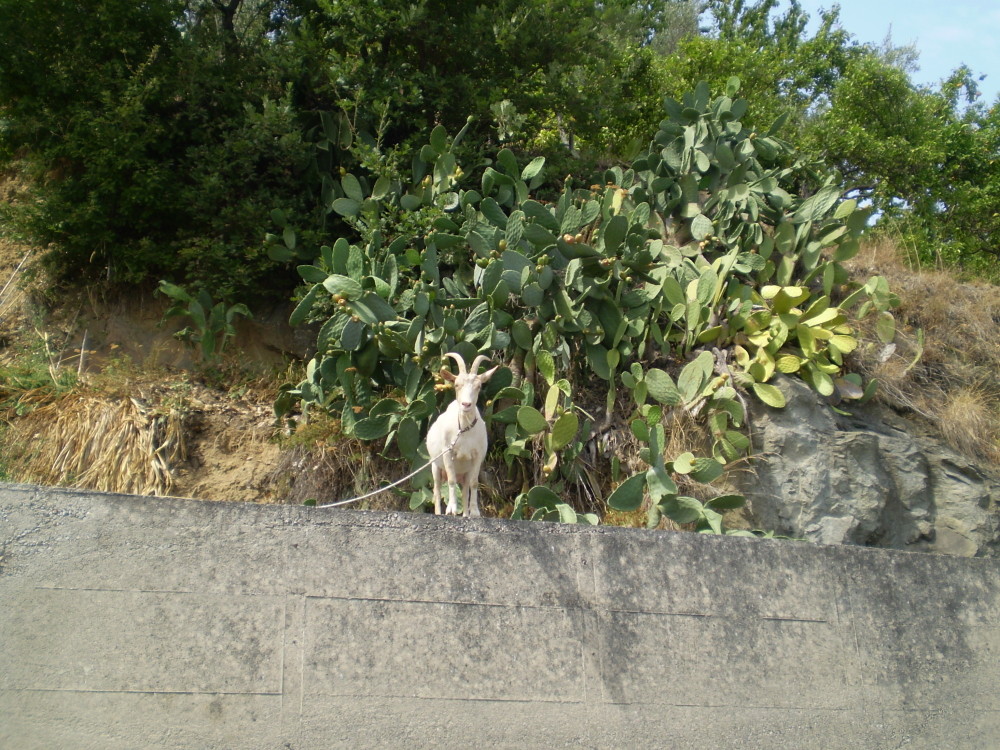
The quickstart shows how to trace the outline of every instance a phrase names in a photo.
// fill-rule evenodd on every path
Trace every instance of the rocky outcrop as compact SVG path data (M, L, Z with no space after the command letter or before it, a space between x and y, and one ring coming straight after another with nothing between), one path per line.
M754 471L735 480L748 500L758 526L783 534L828 544L854 544L968 556L996 555L1000 550L1000 476L977 465L922 430L920 426L884 408L870 405L847 407L851 414L840 414L801 381L784 378L777 383L789 402L783 410L755 404L750 415L755 456Z

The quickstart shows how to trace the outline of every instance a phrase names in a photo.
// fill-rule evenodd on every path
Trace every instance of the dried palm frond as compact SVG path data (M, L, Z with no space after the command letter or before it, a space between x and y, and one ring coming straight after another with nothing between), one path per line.
M25 457L23 475L32 481L113 492L161 496L169 494L174 484L173 466L187 458L182 412L176 409L158 410L130 397L113 398L71 395L39 408L13 425L21 434L20 444L33 446L32 454Z

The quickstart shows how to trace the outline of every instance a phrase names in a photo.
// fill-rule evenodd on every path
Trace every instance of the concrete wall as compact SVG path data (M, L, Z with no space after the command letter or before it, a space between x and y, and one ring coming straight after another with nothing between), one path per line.
M775 541L555 525L117 496L0 484L0 747L4 750L180 748L266 749L518 747L795 748L984 748L1000 748L1000 568L996 561Z

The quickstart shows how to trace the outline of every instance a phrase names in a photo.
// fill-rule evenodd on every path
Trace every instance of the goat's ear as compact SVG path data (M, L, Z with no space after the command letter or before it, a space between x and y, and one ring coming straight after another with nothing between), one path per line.
M481 383L484 383L489 380L492 375L499 369L499 365L493 368L478 375L478 377Z
M439 372L440 376L444 379L451 382L455 382L457 376L447 370L442 368Z

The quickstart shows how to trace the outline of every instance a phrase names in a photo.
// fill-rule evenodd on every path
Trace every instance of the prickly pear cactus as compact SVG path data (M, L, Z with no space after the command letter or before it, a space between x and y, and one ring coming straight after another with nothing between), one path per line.
M711 481L749 448L743 432L746 396L780 407L782 394L769 382L777 372L800 376L822 394L853 398L871 395L845 368L847 356L858 344L851 313L879 315L882 331L890 327L894 298L878 280L852 291L841 263L854 255L868 216L827 180L804 200L797 193L816 175L778 135L780 122L761 132L742 124L748 103L736 97L739 81L732 80L725 94L713 99L704 83L680 102L666 101L665 116L649 148L628 169L612 168L587 191L566 186L554 202L534 198L544 179L544 158L535 158L522 167L511 150L501 150L474 182L455 161L455 143L440 126L414 160L410 182L343 173L326 194L330 210L351 223L359 239L340 238L298 269L307 286L290 321L319 323L317 350L301 383L285 388L275 408L285 415L296 401L340 415L345 432L367 440L382 440L415 464L425 459L420 439L445 387L437 377L446 351L460 352L467 361L482 352L505 366L486 385L484 417L501 440L502 458L525 488L515 502L515 516L590 521L592 516L561 507L551 496L587 479L586 464L578 460L601 423L607 425L624 388L632 397L631 428L651 468L626 480L608 498L609 505L627 511L649 497L651 522L663 515L719 533L721 511L737 503L731 496L707 504L679 495L672 475ZM704 421L712 442L712 456L665 458L662 420L671 409ZM579 408L573 390L605 383L604 418ZM295 233L286 226L281 240L287 250L295 247ZM416 492L413 505L424 503L426 491Z

